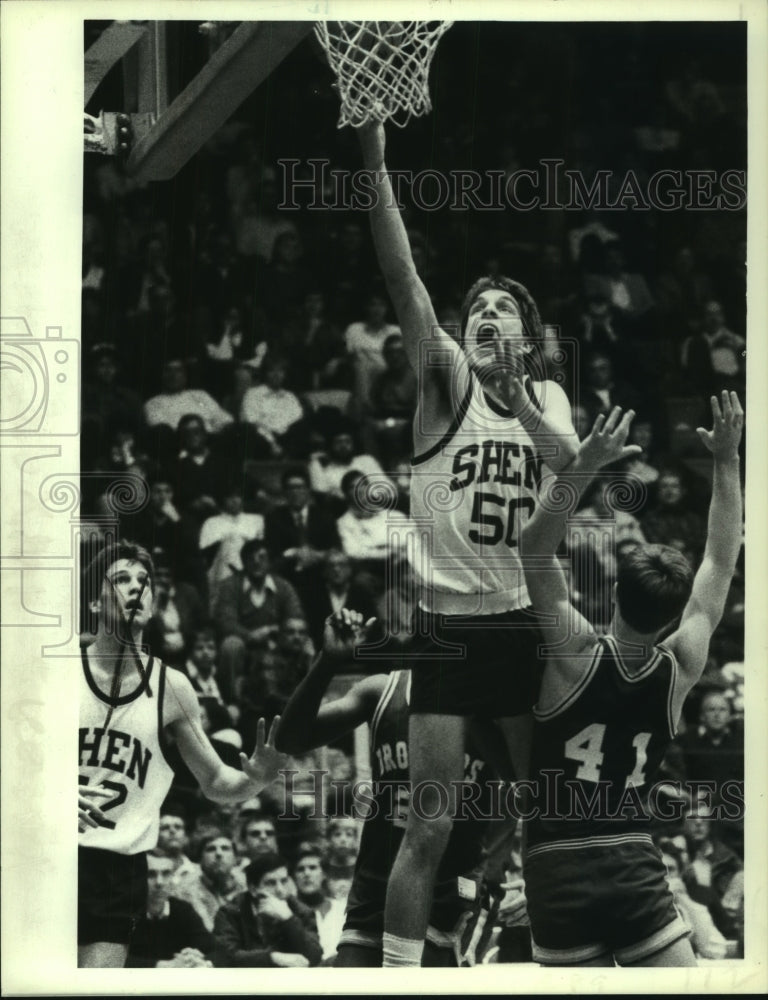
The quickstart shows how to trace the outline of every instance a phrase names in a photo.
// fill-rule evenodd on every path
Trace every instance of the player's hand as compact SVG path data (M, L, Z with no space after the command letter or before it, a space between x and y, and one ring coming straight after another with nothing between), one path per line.
M269 733L265 740L266 721L263 717L258 719L256 746L250 758L243 753L240 754L242 769L256 787L252 794L257 794L278 777L279 770L287 765L288 756L278 751L274 745L274 740L279 724L280 716L275 716L270 727Z
M617 405L607 417L603 414L598 415L589 434L581 444L578 453L579 464L583 467L596 470L625 458L641 453L642 449L639 445L627 445L626 442L635 411L631 410L624 412Z
M497 919L504 927L510 927L522 922L527 917L527 904L524 881L520 878L514 878L500 884L506 893L500 904Z
M99 799L111 799L114 793L110 790L97 786L92 787L78 786L78 828L80 833L92 828L98 828L106 823L107 819L94 800Z
M352 657L356 646L365 641L376 619L372 618L365 622L362 615L357 612L344 608L326 619L323 642L323 652L325 656L336 659L348 659Z
M494 345L496 356L493 377L493 383L504 406L526 425L532 420L538 422L541 414L531 399L525 383L531 379L525 374L522 348L520 339L496 340Z
M723 390L719 401L716 395L711 396L711 403L713 418L713 427L710 432L702 428L697 428L697 433L705 446L713 455L715 461L729 461L737 458L744 422L744 413L737 393Z

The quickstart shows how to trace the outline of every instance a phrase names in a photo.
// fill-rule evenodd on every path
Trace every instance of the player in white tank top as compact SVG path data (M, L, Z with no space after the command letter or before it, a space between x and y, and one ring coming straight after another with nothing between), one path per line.
M157 844L160 809L171 785L174 772L166 759L162 723L167 668L157 660L150 660L145 681L139 681L134 690L119 699L124 703L114 706L108 730L103 727L111 703L98 688L91 673L87 650L82 649L83 666L80 689L79 778L81 786L100 786L114 795L100 807L105 824L84 830L78 837L83 846L100 848L122 854L134 854L153 849Z
M457 339L441 329L427 291L417 271L384 160L385 136L383 124L369 123L358 129L365 168L372 173L374 203L369 214L378 262L394 306L411 365L419 378L419 398L414 424L414 463L410 499L422 547L426 541L426 567L417 560L427 627L436 637L441 615L473 616L474 634L496 624L493 614L525 614L519 610L527 601L515 547L520 518L529 516L536 489L518 481L524 444L523 433L535 427L548 443L545 459L554 472L572 461L578 445L567 396L555 382L536 379L532 361L543 331L537 308L527 289L508 278L480 279L467 294ZM424 812L442 810L437 787L452 788L462 777L467 718L457 712L473 673L473 663L460 658L455 666L448 665L439 654L421 668L414 662L414 694L418 682L422 696L413 699L410 721L411 780L433 783L436 801L424 802ZM385 918L384 965L419 965L428 915L437 870L451 832L451 814L431 824L410 811L404 838L389 883ZM531 714L514 716L514 705L500 722L517 775L525 776L530 738ZM454 441L469 408L471 424L463 428L471 439ZM479 450L465 453L466 471L456 465L462 445ZM443 699L444 679L454 687L450 704ZM472 475L464 488L450 489L454 476L458 482ZM489 471L495 451L502 471ZM508 633L512 651L514 631Z
M529 601L517 548L520 528L534 511L544 463L521 421L487 399L477 378L473 376L456 427L435 447L413 458L411 515L424 541L414 560L414 568L422 585L421 606L427 611L453 615L493 615L526 607Z
M156 845L160 806L173 777L163 752L164 732L171 732L182 758L196 777L206 798L214 801L238 803L257 794L275 778L285 759L273 746L276 718L265 743L265 720L259 720L257 744L251 757L241 754L242 772L222 763L202 729L197 695L185 675L151 660L142 650L143 631L153 614L152 557L141 547L123 541L104 550L88 567L86 588L93 598L88 602L91 613L98 616L97 638L83 651L81 675L78 819L81 847L132 857ZM78 945L78 967L121 967L125 962L128 944L111 939L92 941Z

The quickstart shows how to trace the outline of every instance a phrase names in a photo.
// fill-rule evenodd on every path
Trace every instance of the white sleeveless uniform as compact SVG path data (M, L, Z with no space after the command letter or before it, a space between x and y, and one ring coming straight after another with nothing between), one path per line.
M160 809L170 787L174 772L166 759L163 738L163 700L167 667L155 659L150 659L145 680L116 700L108 729L103 730L110 704L108 696L97 687L88 662L87 651L83 648L80 687L79 730L79 784L101 785L115 793L111 800L96 800L108 824L79 833L79 846L108 850L119 854L132 855L152 849L157 845ZM149 685L152 697L146 692Z
M520 527L533 514L544 465L522 423L487 397L473 374L468 392L446 434L434 446L412 460L411 491L411 517L420 539L412 564L422 588L421 606L428 612L452 615L491 615L524 608L530 604L517 547Z

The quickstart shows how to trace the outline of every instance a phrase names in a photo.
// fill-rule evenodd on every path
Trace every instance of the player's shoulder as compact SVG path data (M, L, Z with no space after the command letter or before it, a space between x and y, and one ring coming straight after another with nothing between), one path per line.
M422 370L419 398L413 428L415 457L414 465L440 452L443 446L449 443L462 424L469 408L475 388L476 379L466 366L457 367L464 353L448 334L443 334L437 347L429 351L429 362ZM441 346L446 346L446 351L441 353Z
M560 714L575 704L594 678L606 648L603 638L592 632L586 636L573 638L568 644L568 648L547 659L537 703L534 709L534 713L537 719L542 721Z
M567 398L565 391L559 383L551 379L544 379L538 380L532 378L529 384L534 394L540 405L544 405L548 401L560 401Z
M703 669L706 662L711 634L711 629L704 613L688 615L678 628L657 645L658 648L672 655L683 673L690 674L700 673Z
M393 676L392 674L379 673L367 676L356 682L350 687L350 692L354 696L362 701L373 709L378 704Z
M173 721L181 714L188 715L190 709L198 710L198 697L187 675L178 668L169 666L165 664L160 664L160 671L164 672L165 682L164 715L167 723Z

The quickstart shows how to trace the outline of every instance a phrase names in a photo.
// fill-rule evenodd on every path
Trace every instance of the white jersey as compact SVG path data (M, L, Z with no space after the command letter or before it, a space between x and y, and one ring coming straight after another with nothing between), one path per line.
M422 588L421 607L430 612L461 615L492 615L529 606L530 602L517 546L521 526L535 510L543 463L522 423L484 393L476 377L472 375L466 396L445 435L430 448L412 460L411 491L411 516L420 540L412 563Z
M173 771L166 758L163 737L163 702L167 668L161 662L151 658L144 678L134 690L111 702L108 695L99 689L91 672L86 649L83 649L80 689L79 730L79 781L81 785L102 786L114 793L113 799L99 799L95 802L105 814L106 825L79 833L79 845L108 850L120 854L131 855L155 848L158 839L160 809L171 785ZM114 707L107 730L104 725L111 703Z

